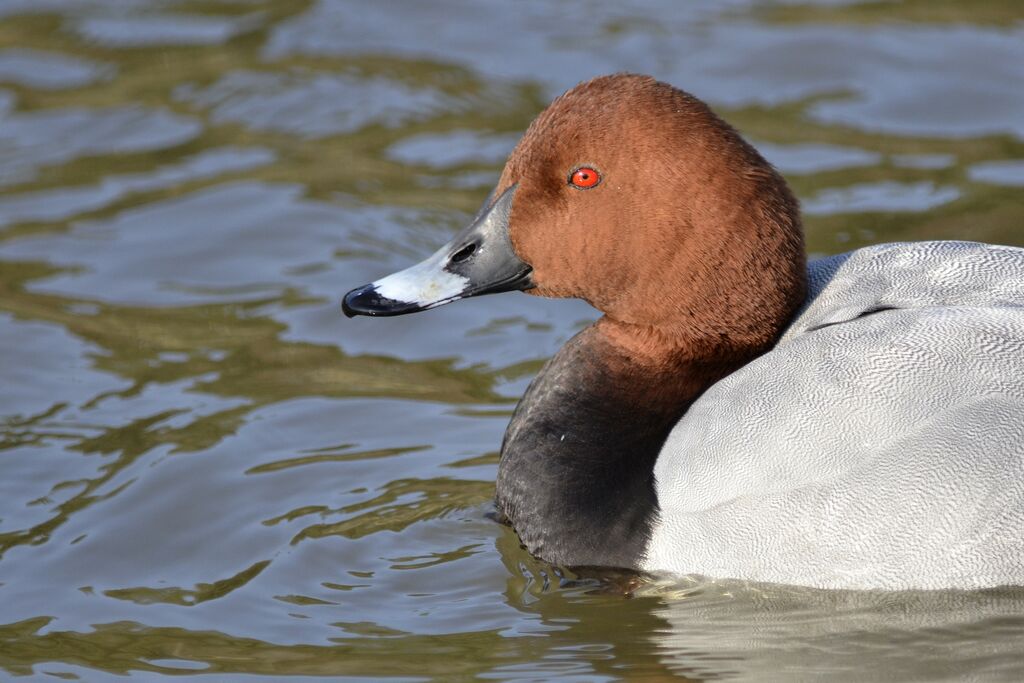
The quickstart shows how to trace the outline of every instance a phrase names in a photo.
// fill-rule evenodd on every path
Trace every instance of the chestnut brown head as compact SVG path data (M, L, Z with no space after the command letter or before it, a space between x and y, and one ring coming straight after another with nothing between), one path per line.
M347 294L344 306L348 314L386 315L419 310L480 293L524 288L536 295L583 298L616 323L718 348L762 348L772 342L804 296L806 274L798 205L782 178L740 135L694 96L648 77L620 73L585 82L559 97L533 122L509 158L491 200L468 228L424 263Z

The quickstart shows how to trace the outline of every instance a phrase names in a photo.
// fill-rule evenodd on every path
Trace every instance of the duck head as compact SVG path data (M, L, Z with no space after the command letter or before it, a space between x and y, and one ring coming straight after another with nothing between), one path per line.
M798 205L783 179L740 135L698 99L669 85L644 76L621 74L596 78L567 91L538 116L511 154L496 187L474 220L450 242L422 263L349 292L342 303L346 315L396 315L423 310L469 296L520 289L539 296L582 298L605 314L604 327L622 339L647 339L708 354L740 349L748 352L767 349L804 298L806 285L806 267Z

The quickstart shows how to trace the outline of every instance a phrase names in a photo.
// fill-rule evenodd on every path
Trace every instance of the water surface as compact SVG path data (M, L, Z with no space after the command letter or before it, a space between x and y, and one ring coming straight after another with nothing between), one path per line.
M804 203L810 250L824 255L883 241L948 237L1024 245L1024 12L1014 0L870 2L634 1L614 4L575 1L487 2L344 1L2 0L0 15L0 678L275 680L291 676L340 680L814 680L1019 680L1024 678L1024 593L1018 590L890 594L828 592L691 579L671 584L622 575L576 576L532 559L491 515L498 445L514 402L545 359L597 314L584 304L507 294L390 320L342 319L338 305L341 293L428 254L463 224L486 195L521 131L550 98L581 79L618 69L650 72L706 98L784 171Z

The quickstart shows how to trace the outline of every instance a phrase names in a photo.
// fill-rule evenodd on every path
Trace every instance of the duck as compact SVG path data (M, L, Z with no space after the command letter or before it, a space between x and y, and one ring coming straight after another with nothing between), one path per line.
M511 291L583 299L603 315L572 338L542 367L516 406L503 439L496 483L496 507L532 555L559 567L616 567L652 575L694 576L831 589L880 590L978 589L1024 583L1024 249L959 240L881 244L808 261L798 201L781 175L733 128L694 95L648 76L615 73L581 83L555 99L526 129L481 210L454 239L420 263L347 292L341 305L346 316L392 316L422 311L468 297Z

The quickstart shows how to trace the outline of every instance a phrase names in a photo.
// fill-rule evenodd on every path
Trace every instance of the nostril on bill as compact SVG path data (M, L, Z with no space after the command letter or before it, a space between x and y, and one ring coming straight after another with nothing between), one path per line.
M450 263L458 263L463 261L470 257L476 250L477 246L475 243L470 243L453 254L450 258Z

